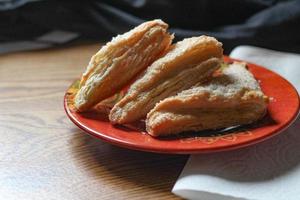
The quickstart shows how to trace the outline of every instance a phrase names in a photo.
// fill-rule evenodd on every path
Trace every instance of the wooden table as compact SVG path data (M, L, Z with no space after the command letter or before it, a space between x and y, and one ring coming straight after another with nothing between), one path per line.
M170 191L188 156L176 156L155 154L135 151L119 148L98 140L87 135L70 122L63 110L63 100L64 92L72 81L79 76L87 64L89 59L97 50L100 46L95 44L47 50L0 55L0 199L10 200L59 199L69 200L88 199L177 199Z

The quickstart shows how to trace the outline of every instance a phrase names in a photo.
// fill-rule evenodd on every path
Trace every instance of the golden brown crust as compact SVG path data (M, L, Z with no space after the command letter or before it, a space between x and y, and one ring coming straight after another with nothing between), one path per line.
M223 73L209 82L182 92L175 96L163 100L156 105L154 109L149 112L147 116L146 125L148 133L153 136L157 136L175 134L185 131L197 131L211 129L223 128L232 126L252 123L262 117L266 111L267 101L268 98L263 94L257 82L249 71L245 69L245 64L236 62L227 68L223 69Z
M126 96L112 108L110 115L110 119L112 123L124 124L133 122L143 117L154 107L156 103L165 98L176 94L181 91L189 88L196 84L205 80L220 66L220 61L223 52L222 45L214 38L206 36L189 38L175 44L167 54L153 63L147 70L144 75L131 86Z
M173 36L167 33L168 25L160 20L154 20L145 23L122 35L118 36L101 48L92 58L86 70L81 79L80 88L75 98L75 107L80 111L85 111L101 101L109 97L121 89L134 77L142 70L144 69L165 52L169 47L172 41Z

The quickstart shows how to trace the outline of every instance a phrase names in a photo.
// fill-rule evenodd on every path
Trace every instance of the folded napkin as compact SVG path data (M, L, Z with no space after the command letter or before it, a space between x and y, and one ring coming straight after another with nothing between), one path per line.
M237 150L216 153L192 155L185 166L172 191L175 194L188 199L215 200L300 200L300 119L297 119L294 124L282 133L268 140L258 144ZM255 63L266 67L280 74L288 80L300 91L300 55L280 52L249 46L241 46L234 49L230 55L231 57Z

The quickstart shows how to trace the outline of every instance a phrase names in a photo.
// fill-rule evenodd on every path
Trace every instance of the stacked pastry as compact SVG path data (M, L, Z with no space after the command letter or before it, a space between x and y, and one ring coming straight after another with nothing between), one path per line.
M99 52L93 56L81 80L80 88L75 98L75 106L79 112L86 111L101 101L118 92L141 72L144 71L135 82L131 85L126 94L110 111L109 118L112 124L127 124L146 118L147 132L153 136L176 134L185 131L191 131L221 128L251 123L259 119L264 115L267 105L267 98L263 93L254 77L246 68L245 63L235 63L220 69L223 53L222 44L212 37L203 36L188 38L171 45L173 37L167 31L168 25L160 20L153 20L142 24L125 34L118 36L101 48Z

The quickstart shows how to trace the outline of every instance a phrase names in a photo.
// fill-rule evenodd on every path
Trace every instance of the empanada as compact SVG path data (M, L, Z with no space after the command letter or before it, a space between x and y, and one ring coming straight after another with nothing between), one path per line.
M160 20L153 20L142 24L127 33L118 36L101 48L91 59L87 68L82 77L80 84L80 88L75 98L74 103L78 111L85 111L92 107L96 104L114 94L123 88L127 84L140 72L148 66L159 57L163 55L165 51L169 48L173 38L174 37L167 32L168 25Z
M146 70L145 74L130 87L128 93L112 109L109 116L112 123L117 124L124 124L133 122L142 118L154 107L156 103L165 98L176 94L181 91L189 88L196 84L205 80L219 67L223 51L222 44L212 37L204 36L189 38L177 43L171 47L171 50L164 56L157 60Z
M250 72L246 68L246 63L235 62L222 70L220 75L214 78L209 82L182 92L175 96L167 98L158 103L147 115L146 124L146 128L149 134L153 136L158 136L176 134L185 131L197 131L209 129L215 129L229 127L237 125L249 124L261 118L266 113L268 99L263 93L258 83Z

